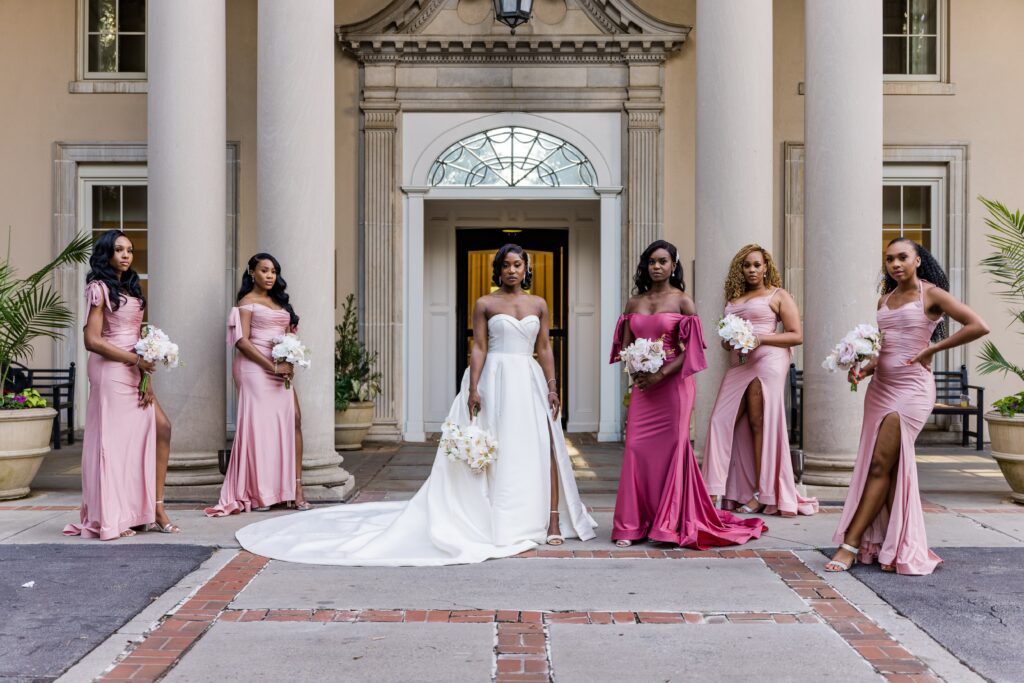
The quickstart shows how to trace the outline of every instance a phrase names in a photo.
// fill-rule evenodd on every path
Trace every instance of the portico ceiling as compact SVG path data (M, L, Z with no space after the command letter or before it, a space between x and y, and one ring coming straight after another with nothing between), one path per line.
M586 22L576 22L563 33L521 31L517 34L481 32L480 25L458 24L457 20L445 22L443 26L434 26L445 9L451 7L450 0L393 0L388 6L365 21L335 27L341 47L364 62L469 63L659 63L685 42L691 27L665 22L652 17L627 0L566 0L568 7L585 17ZM479 5L484 0L471 0Z

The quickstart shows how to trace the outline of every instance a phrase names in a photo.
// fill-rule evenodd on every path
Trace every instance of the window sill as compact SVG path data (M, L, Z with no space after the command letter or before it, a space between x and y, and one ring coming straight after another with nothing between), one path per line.
M883 95L956 95L956 83L925 81L883 81ZM798 85L798 95L805 95L805 83L801 81Z
M78 80L69 82L68 91L73 94L78 93L96 94L111 93L121 94L148 93L148 81L140 80Z

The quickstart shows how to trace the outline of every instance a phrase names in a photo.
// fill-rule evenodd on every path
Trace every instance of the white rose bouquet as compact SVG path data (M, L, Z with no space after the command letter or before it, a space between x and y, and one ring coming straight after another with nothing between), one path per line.
M739 360L741 364L746 362L748 353L757 347L757 339L750 321L731 313L724 316L718 323L718 335L734 349L740 352Z
M465 429L449 420L442 425L442 435L439 446L451 462L460 461L465 463L474 474L482 474L488 466L495 462L498 456L498 443L494 436L477 424L475 417Z
M172 342L162 330L151 325L145 325L142 329L142 336L135 345L134 350L144 361L162 363L168 370L179 366L179 346ZM138 389L141 396L148 389L149 373L143 373Z
M876 327L868 324L859 324L844 336L822 363L822 367L832 372L839 370L862 369L874 358L878 356L882 345L883 335ZM850 391L857 391L857 383L850 382Z
M649 374L657 372L664 364L666 357L663 339L653 340L638 337L634 342L620 351L620 359L623 363L624 371L632 375L643 372Z
M307 368L311 365L309 349L301 343L297 336L291 333L287 333L273 338L272 358L277 362L286 362L291 364L295 367ZM290 388L290 381L286 376L284 384L286 390Z

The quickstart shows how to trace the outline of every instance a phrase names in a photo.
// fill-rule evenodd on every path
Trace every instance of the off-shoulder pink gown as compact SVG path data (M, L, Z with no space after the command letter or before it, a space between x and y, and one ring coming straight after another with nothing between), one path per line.
M765 504L764 514L811 515L818 511L817 499L802 497L797 493L790 452L784 398L791 355L790 349L772 346L760 346L748 354L747 362L740 364L738 351L731 352L730 365L722 380L711 418L702 463L702 472L710 495L723 496L723 509L733 509L751 500L755 491L759 491L759 501ZM750 321L757 335L774 334L780 321L770 304L779 289L767 294L741 303L728 303L724 312ZM750 384L757 379L761 382L763 401L763 430L760 481L755 483L754 441L747 415L737 421L741 403Z
M295 401L292 389L285 389L283 378L269 372L239 352L235 352L232 369L238 394L236 428L228 469L222 486L219 504L204 511L210 516L223 516L296 499L295 446ZM228 322L227 343L232 350L242 337L240 309L251 312L249 341L269 359L274 338L289 331L290 314L284 310L275 310L259 304L248 304L231 309Z
M929 319L924 310L923 289L921 285L918 298L894 310L888 309L888 295L877 312L878 327L884 336L875 372L869 381L865 397L863 424L857 459L838 528L833 538L836 543L845 543L845 533L860 503L881 424L885 417L894 413L900 418L901 442L892 510L884 505L861 539L859 560L864 563L878 562L894 566L899 574L929 575L942 560L928 548L925 526L917 479L915 441L932 411L936 396L934 379L930 371L918 363L908 365L909 361L928 345L938 321Z
M62 533L104 540L116 539L125 529L155 522L155 457L156 438L155 407L140 407L138 388L141 378L140 370L132 365L110 360L90 352L87 366L89 389L81 463L82 485L81 523L67 525ZM104 306L103 340L121 349L132 351L140 336L143 311L140 299L124 295L116 312L111 306L107 285L94 280L85 287L88 306Z
M627 324L635 337L665 341L667 362L671 362L681 344L685 357L681 369L647 390L633 388L629 405L622 470L615 509L612 534L612 540L637 540L645 538L699 549L740 544L759 537L767 528L759 518L744 519L714 508L701 477L689 439L690 422L695 396L694 374L706 368L701 324L698 317L669 313L652 314L625 314L618 320L610 362L617 362L623 339L624 328Z

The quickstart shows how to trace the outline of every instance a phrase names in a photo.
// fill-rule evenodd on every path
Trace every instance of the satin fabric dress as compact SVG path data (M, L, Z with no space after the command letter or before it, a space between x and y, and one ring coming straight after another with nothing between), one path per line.
M745 363L739 363L739 351L731 351L729 368L723 377L711 418L702 463L702 472L710 495L721 496L723 509L733 509L751 500L755 491L759 491L759 501L765 505L763 514L812 515L818 511L818 501L813 498L803 498L798 494L793 473L786 418L785 396L791 353L790 349L764 345L750 352ZM780 321L770 304L779 290L775 289L768 294L740 303L728 303L724 312L750 321L756 335L775 334ZM760 381L763 399L762 451L760 481L756 483L753 436L747 416L737 421L737 416L749 385L756 380Z
M698 317L669 313L652 314L623 314L617 324L610 362L619 362L625 325L629 326L635 338L662 339L665 343L668 364L675 357L681 344L685 356L681 369L646 390L632 388L628 412L623 462L615 509L612 540L639 540L645 538L699 549L740 544L759 537L767 528L759 518L744 519L714 508L701 477L689 439L690 423L695 396L694 374L706 368L701 324Z
M918 362L908 366L909 361L930 344L930 338L939 321L929 319L925 312L922 285L917 299L894 310L888 308L888 294L877 312L878 327L884 335L876 369L869 381L865 397L863 423L857 459L838 528L833 538L836 543L844 542L845 533L860 503L881 423L886 416L895 413L899 416L901 442L892 510L885 505L861 538L859 560L863 563L877 562L894 566L899 574L928 575L943 561L928 547L916 467L915 441L932 411L937 396L932 373Z
M500 313L488 319L489 348L477 387L482 403L476 422L498 440L498 458L482 473L473 473L463 461L451 461L439 447L428 479L411 500L404 502L378 502L345 505L274 518L244 527L235 534L242 546L250 552L280 560L316 564L362 566L432 566L471 563L520 553L545 542L550 510L550 468L553 443L560 488L558 508L561 534L566 537L593 538L595 523L580 500L559 421L551 419L547 399L547 385L540 366L532 357L541 322L535 315L520 319ZM462 426L468 425L469 373L468 369L447 418Z
M207 516L222 516L294 500L296 493L295 448L295 402L293 388L285 390L283 377L272 374L236 350L231 371L238 391L236 429L229 463L217 505L205 510ZM242 337L240 309L251 312L249 340L268 360L272 358L273 339L290 331L290 314L284 310L275 310L259 304L248 304L231 309L228 320L227 343L232 350Z
M110 360L90 352L87 365L89 388L82 452L82 500L79 524L69 524L63 529L64 534L109 540L117 538L125 529L155 522L156 423L154 406L140 407L138 387L141 380L141 371L132 365ZM143 311L140 299L123 295L118 309L113 311L106 284L93 280L85 287L88 306L103 306L105 310L102 331L103 340L121 349L133 352L140 335Z

